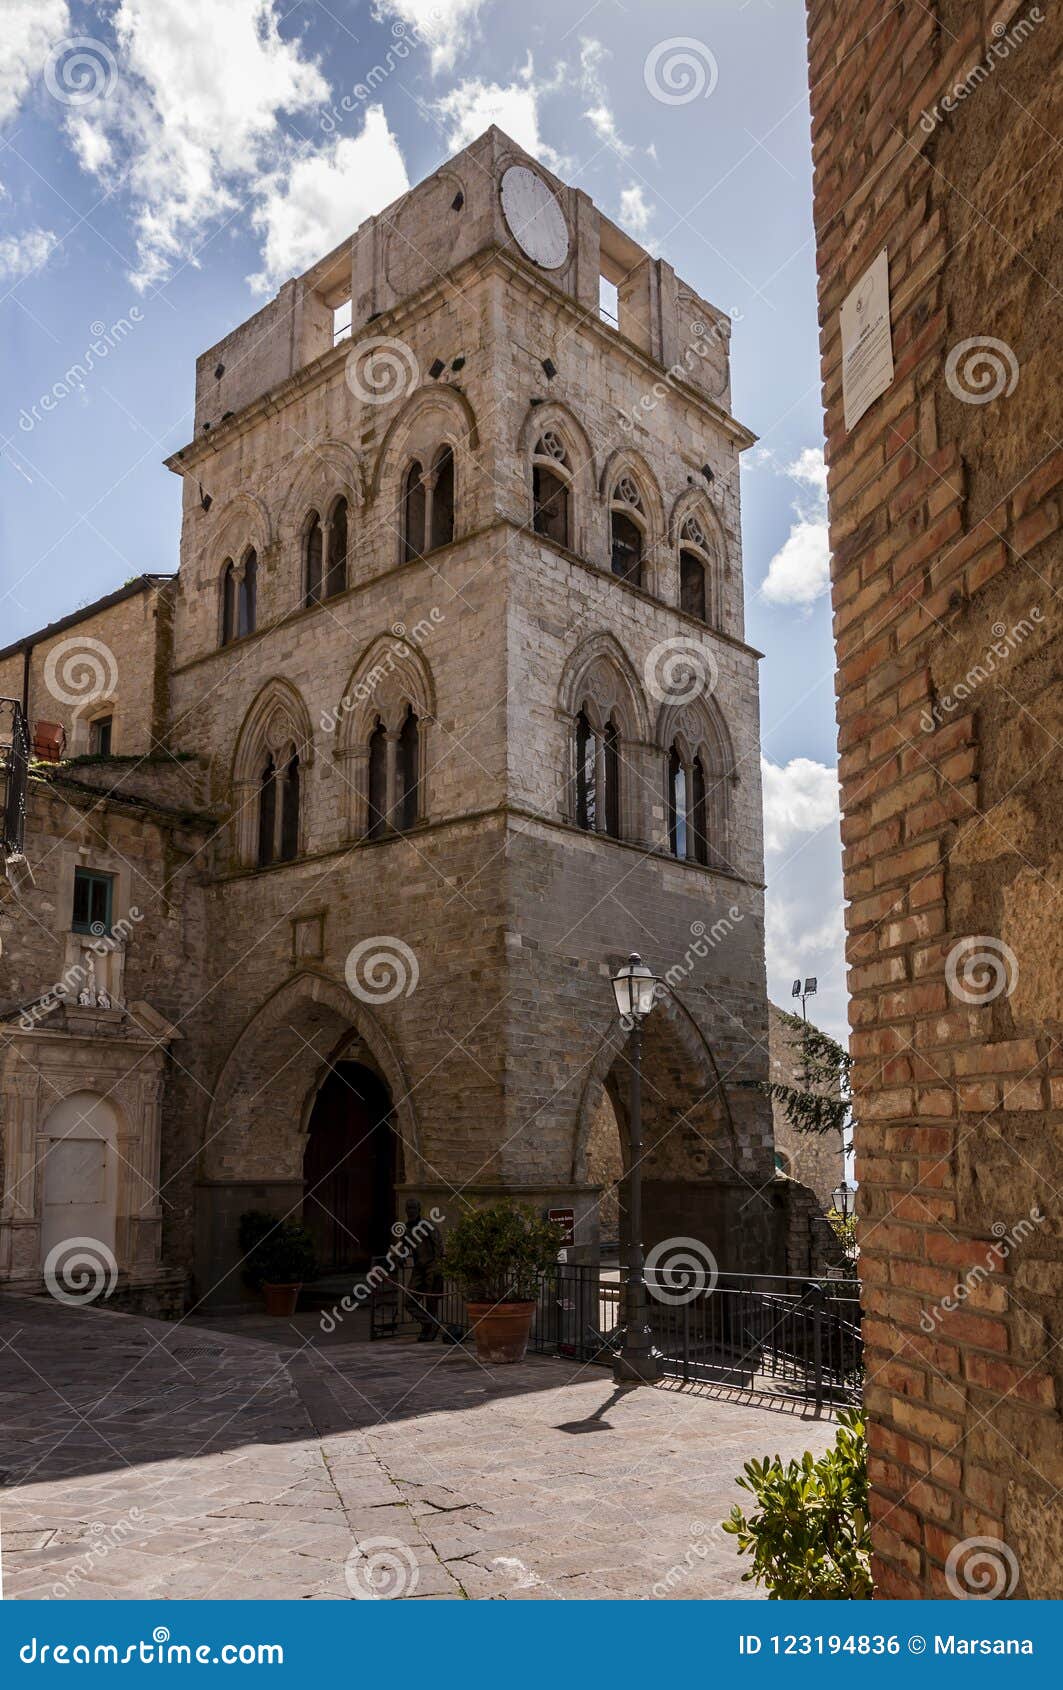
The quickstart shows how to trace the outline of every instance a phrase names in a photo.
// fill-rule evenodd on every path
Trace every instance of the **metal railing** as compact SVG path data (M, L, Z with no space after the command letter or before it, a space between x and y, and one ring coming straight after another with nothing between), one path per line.
M686 1280L648 1274L648 1317L658 1361L664 1377L727 1386L826 1405L858 1400L863 1376L858 1281L811 1280L775 1275L689 1275ZM536 1353L611 1365L623 1339L623 1270L561 1263L542 1280L530 1345ZM463 1296L447 1281L440 1297L423 1298L409 1288L409 1269L400 1269L374 1289L371 1307L371 1337L414 1336L421 1330L459 1342L468 1327Z

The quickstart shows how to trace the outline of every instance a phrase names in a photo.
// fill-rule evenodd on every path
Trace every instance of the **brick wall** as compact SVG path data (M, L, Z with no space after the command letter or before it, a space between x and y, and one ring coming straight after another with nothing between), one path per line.
M876 1580L883 1597L954 1595L964 1588L971 1538L989 1538L1002 1592L1040 1598L1063 1594L1060 1513L1052 1498L1063 1481L1060 1330L1063 1061L1059 1046L1061 1008L1058 534L1062 461L1053 415L1059 383L1059 11L955 0L913 6L810 0L809 33L823 385L828 450L855 1093ZM839 305L884 245L889 251L894 381L848 433L842 417Z

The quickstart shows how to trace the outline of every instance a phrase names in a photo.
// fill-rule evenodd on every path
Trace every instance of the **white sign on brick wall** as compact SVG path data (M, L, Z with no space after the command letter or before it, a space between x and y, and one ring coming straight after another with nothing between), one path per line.
M843 397L845 428L850 430L870 406L892 383L894 372L890 318L888 251L884 248L843 302L840 313L842 349Z

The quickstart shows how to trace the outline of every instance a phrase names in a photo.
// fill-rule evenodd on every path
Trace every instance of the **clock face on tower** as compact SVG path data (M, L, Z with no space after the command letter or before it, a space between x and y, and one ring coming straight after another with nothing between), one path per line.
M547 184L536 172L522 165L513 165L504 172L501 183L501 203L507 226L521 250L535 263L544 269L558 269L566 263L569 249L568 229L559 205Z

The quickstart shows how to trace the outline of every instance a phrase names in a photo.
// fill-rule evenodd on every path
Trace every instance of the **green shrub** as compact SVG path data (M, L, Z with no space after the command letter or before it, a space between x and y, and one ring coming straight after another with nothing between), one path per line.
M241 1218L239 1228L239 1246L245 1261L245 1279L256 1290L264 1284L284 1284L305 1283L315 1277L317 1271L313 1243L309 1233L301 1225L258 1211L247 1211Z
M500 1202L468 1211L448 1233L445 1242L444 1269L462 1286L471 1302L533 1301L537 1296L541 1276L556 1262L561 1236L558 1224L542 1220L530 1206Z
M836 1444L815 1461L810 1451L784 1468L779 1458L748 1462L736 1483L754 1496L759 1506L748 1517L737 1504L722 1529L736 1537L739 1554L751 1554L754 1562L742 1579L767 1586L769 1599L869 1599L873 1595L869 1566L870 1544L867 1493L867 1450L862 1417L856 1410L840 1414Z

